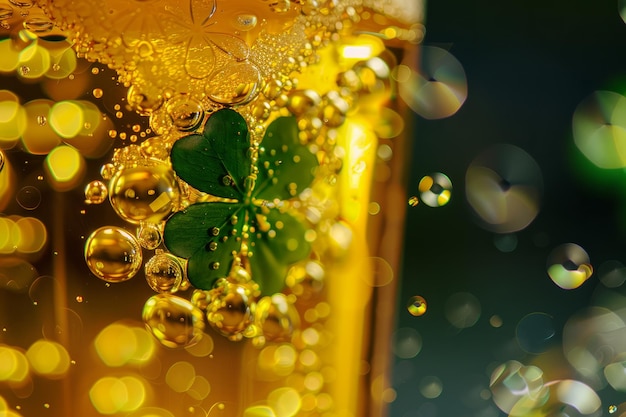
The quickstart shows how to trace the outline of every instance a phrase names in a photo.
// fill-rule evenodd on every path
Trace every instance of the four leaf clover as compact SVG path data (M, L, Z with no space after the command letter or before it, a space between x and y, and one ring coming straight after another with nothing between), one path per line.
M252 278L260 287L262 294L267 295L280 291L284 286L284 281L289 265L306 257L310 251L310 244L305 237L307 227L287 202L311 184L318 163L316 157L304 146L299 143L297 121L292 117L279 117L269 125L258 149L251 145L247 124L241 115L230 109L223 109L214 113L208 120L202 134L193 134L179 139L173 146L171 152L172 165L178 176L192 187L217 197L218 201L196 203L172 215L164 226L164 244L173 254L188 259L188 277L193 286L200 289L211 289L216 279L228 276L235 256L247 259Z

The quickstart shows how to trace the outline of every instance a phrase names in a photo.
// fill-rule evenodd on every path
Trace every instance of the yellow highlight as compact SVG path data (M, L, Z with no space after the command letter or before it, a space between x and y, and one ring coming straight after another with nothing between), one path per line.
M20 52L19 59L20 60L19 67L17 72L21 77L29 79L36 79L42 77L49 70L51 63L50 54L47 49L35 43L32 44Z
M0 254L9 254L15 252L15 247L13 243L15 238L13 235L16 229L15 227L15 223L12 219L5 217L0 217Z
M13 147L26 129L27 121L27 117L26 112L18 101L9 101L5 100L0 102L0 148L5 149L9 149Z
M114 367L122 366L128 363L136 356L139 349L138 333L128 326L118 323L114 323L104 328L97 336L94 343L96 351L101 359L107 366Z
M268 403L275 413L275 417L291 417L297 414L300 409L302 404L300 394L295 389L287 387L284 387L273 390L268 397Z
M25 130L22 135L22 143L26 151L32 154L41 155L45 155L61 143L61 138L52 128L48 122L48 116L54 104L53 100L41 99L37 99L23 104L27 115L27 125Z
M13 243L19 253L26 254L37 254L43 249L47 241L47 231L43 222L36 218L32 217L27 217L17 220L14 224L15 236L19 238Z
M189 362L181 361L173 364L168 370L166 374L165 380L168 386L173 390L180 393L188 391L191 387L196 376L195 369Z
M23 353L9 346L0 346L0 381L17 382L22 382L29 373L29 369L28 362Z
M102 378L95 382L89 392L89 397L94 408L101 414L114 414L122 412L132 412L138 410L144 403L146 399L146 383L141 379L131 376L126 376L119 378L107 376Z
M66 374L69 368L70 362L70 356L66 349L58 343L46 340L38 340L32 344L26 352L26 356L34 372L42 376L54 379L60 378Z
M271 407L265 406L252 406L244 410L243 417L276 417L276 415Z
M19 51L13 47L13 43L11 38L8 38L0 41L0 55L2 58L0 61L0 72L13 72L18 67L19 61Z
M340 59L340 63L342 67L347 68L351 67L358 62L372 58L382 53L385 49L383 42L377 37L371 35L363 34L356 37L347 38L338 48Z
M46 158L45 168L48 174L47 178L53 188L58 191L67 191L74 188L79 185L85 171L85 162L82 156L76 149L70 146L62 145L52 150Z
M71 138L79 134L85 122L82 106L76 102L67 100L69 101L62 101L55 104L50 111L49 116L49 123L58 135L64 138Z

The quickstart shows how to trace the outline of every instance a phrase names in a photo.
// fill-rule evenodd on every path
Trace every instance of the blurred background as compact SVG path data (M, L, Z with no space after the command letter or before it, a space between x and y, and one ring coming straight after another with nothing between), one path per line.
M393 417L508 416L520 392L544 398L540 388L570 393L551 398L534 416L619 415L625 411L624 378L624 274L626 227L626 176L619 152L623 139L624 105L621 95L626 92L626 26L617 0L594 2L575 0L509 2L436 0L427 3L422 61L424 82L444 82L462 101L465 80L468 97L454 114L441 118L425 109L415 117L409 196L423 197L417 187L423 177L443 172L453 184L449 203L428 205L423 198L408 210L402 281L393 346L394 362L392 385L396 393L389 412ZM460 73L448 53L464 68ZM414 297L424 297L427 308L419 302Z

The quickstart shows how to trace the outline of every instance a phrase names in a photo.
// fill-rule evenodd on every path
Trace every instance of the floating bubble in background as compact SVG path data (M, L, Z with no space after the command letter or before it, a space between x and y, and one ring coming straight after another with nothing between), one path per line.
M464 69L457 59L446 50L431 46L421 46L420 69L415 71L406 65L400 65L395 71L394 77L398 82L399 94L410 108L425 119L442 119L453 115L461 108L467 97L467 81Z
M94 180L89 183L85 188L85 204L100 204L107 200L108 192L106 185L103 182L98 180Z
M444 306L445 310L444 314L449 323L459 329L469 328L475 325L480 317L481 313L481 306L479 300L472 294L465 292L460 292L452 295L448 298Z
M539 354L548 350L555 342L554 338L556 334L553 317L544 313L537 312L528 314L519 321L516 327L516 339L520 347L525 351L532 354Z
M563 327L562 343L564 355L573 368L583 377L583 381L597 388L601 387L604 383L603 371L606 366L618 361L622 352L626 352L626 325L620 316L611 310L601 307L589 307L571 316Z
M19 205L26 210L34 210L38 208L41 203L41 193L37 187L31 186L25 186L18 191L16 195L16 200Z
M418 388L421 394L426 398L431 399L437 398L442 394L443 389L442 381L438 377L434 376L426 376L421 379L419 383Z
M417 295L410 298L407 307L408 312L413 316L421 316L426 313L427 309L427 301L421 296Z
M433 207L440 207L445 205L450 201L452 190L452 183L446 175L441 173L433 173L433 174L425 176L421 179L418 185L419 197L422 202L428 206Z
M621 261L614 260L610 260L602 263L598 269L598 276L601 283L608 288L616 288L621 286L626 280L626 268Z
M516 234L512 233L508 233L506 234L498 234L494 235L493 241L496 248L500 251L504 253L513 252L517 247L518 243L518 239Z
M593 272L589 257L585 250L578 245L571 243L567 243L554 248L547 258L547 271L549 276L556 285L564 289L574 289L579 287L590 278Z
M533 221L539 212L543 187L542 175L539 167L533 158L521 148L508 144L499 144L486 149L472 161L467 170L465 180L467 200L476 216L477 223L484 229L498 233L510 233L524 229Z
M533 366L526 366L519 362L511 360L500 365L492 372L490 382L490 388L494 403L505 413L513 415L525 415L538 405L543 404L547 399L549 395L548 390L544 387L543 372L540 368ZM522 414L512 414L512 409L516 409Z
M575 144L582 153L594 164L600 168L607 169L626 168L626 96L610 91L595 91L578 105L573 115L572 126Z
M392 350L397 357L404 359L414 358L422 349L422 336L414 329L405 327L397 330L394 334L392 344Z

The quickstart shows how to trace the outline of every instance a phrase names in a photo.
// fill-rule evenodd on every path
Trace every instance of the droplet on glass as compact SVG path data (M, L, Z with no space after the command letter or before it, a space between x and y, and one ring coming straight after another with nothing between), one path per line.
M17 192L16 199L17 203L23 208L27 210L34 210L39 207L42 199L40 190L35 187L31 186L25 186Z
M178 94L167 101L166 110L174 126L180 131L191 131L198 128L204 117L204 109L201 102L186 94Z
M466 171L466 198L476 216L475 221L484 229L498 233L509 233L524 229L535 219L539 211L543 186L542 174L538 165L532 157L520 148L507 144L499 144L491 147L474 159Z
M250 62L245 61L239 62L230 62L223 67L211 74L206 85L206 92L209 98L218 103L228 105L235 105L247 103L256 97L260 89L261 81L260 73L257 67Z
M590 278L593 272L593 268L588 255L584 249L578 245L571 243L567 243L557 247L549 254L547 262L547 271L549 276L556 285L564 289L574 289L580 287L586 280Z
M86 187L84 192L85 194L85 204L100 204L107 200L108 192L106 185L103 182L98 180L94 180L89 183Z
M183 268L181 263L175 256L168 253L158 253L146 262L145 267L145 275L148 285L155 291L161 293L174 293L178 291L183 278Z
M119 216L126 221L137 224L143 221L155 223L169 215L178 205L180 194L178 184L172 170L164 165L154 165L122 169L115 174L109 183L109 199L114 209Z
M417 295L410 298L407 307L408 312L413 316L421 316L426 313L427 309L427 303L425 299L421 296Z
M202 312L191 304L188 300L182 298L171 294L164 293L155 295L149 298L144 305L142 316L144 322L149 330L156 338L163 345L170 348L187 347L197 343L202 337L204 326L204 318Z
M554 337L556 334L553 317L545 313L535 312L527 315L520 320L516 328L516 338L519 345L524 351L534 354L539 354L547 351L554 341Z
M133 277L140 270L142 263L142 253L141 248L133 235L121 228L113 226L105 226L94 231L87 239L85 246L84 255L87 265L92 273L102 280L109 282L120 282L125 281Z
M418 187L420 194L420 200L425 204L431 207L439 207L447 204L451 198L452 184L449 178L445 174L439 173L433 173L433 174L425 176L420 180Z

